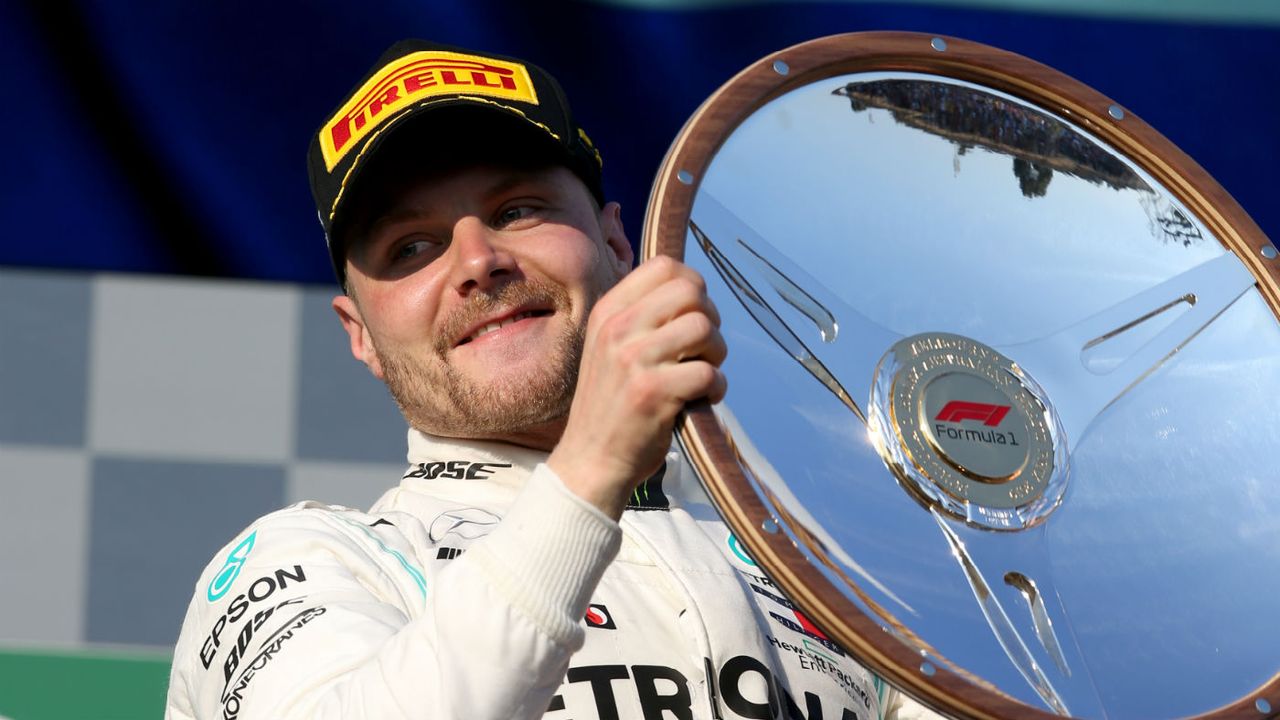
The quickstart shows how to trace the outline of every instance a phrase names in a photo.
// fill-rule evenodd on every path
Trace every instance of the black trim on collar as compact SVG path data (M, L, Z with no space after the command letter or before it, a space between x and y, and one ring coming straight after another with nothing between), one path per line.
M670 503L662 488L662 481L668 465L664 462L657 472L638 486L628 499L626 510L646 511L651 510L670 510Z

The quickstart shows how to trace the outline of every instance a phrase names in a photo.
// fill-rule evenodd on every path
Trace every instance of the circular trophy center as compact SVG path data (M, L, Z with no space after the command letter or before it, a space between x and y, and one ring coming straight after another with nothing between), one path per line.
M878 452L904 488L916 501L983 529L1018 531L1040 523L1061 503L1069 471L1069 457L1062 445L1062 435L1055 411L1032 378L1012 360L992 348L963 336L933 331L904 338L893 344L877 366L867 421Z
M918 419L926 432L930 444L943 460L966 476L982 482L1000 483L1015 479L1025 467L1030 446L1027 420L1013 399L983 376L960 371L940 374L925 385L919 405L922 416Z

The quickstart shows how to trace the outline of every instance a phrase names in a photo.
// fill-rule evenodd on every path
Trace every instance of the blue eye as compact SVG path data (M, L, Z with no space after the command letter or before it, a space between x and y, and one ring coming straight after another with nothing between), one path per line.
M507 225L530 216L534 213L534 208L527 206L514 206L501 211L497 219L497 223L499 227Z
M393 255L393 259L397 261L406 260L430 251L434 244L426 240L420 239L404 243L397 248Z

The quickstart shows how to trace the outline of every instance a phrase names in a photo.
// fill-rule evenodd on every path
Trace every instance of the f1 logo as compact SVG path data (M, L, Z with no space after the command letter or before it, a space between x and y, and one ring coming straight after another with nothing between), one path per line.
M605 606L600 604L590 604L585 615L585 621L589 627L605 629L617 629L611 615Z
M947 402L935 418L938 421L958 423L965 420L982 420L984 425L992 427L998 426L1010 410L1012 406L1004 405L996 405L955 400Z

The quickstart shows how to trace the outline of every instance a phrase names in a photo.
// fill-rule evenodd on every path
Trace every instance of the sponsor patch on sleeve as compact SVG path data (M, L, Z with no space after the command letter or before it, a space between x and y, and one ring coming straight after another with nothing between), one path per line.
M607 608L601 604L590 604L586 612L585 617L586 624L590 627L614 630L617 627L611 614Z
M215 602L225 595L237 578L255 543L257 531L254 531L231 550L218 573L210 582L207 588L207 600L211 603Z

